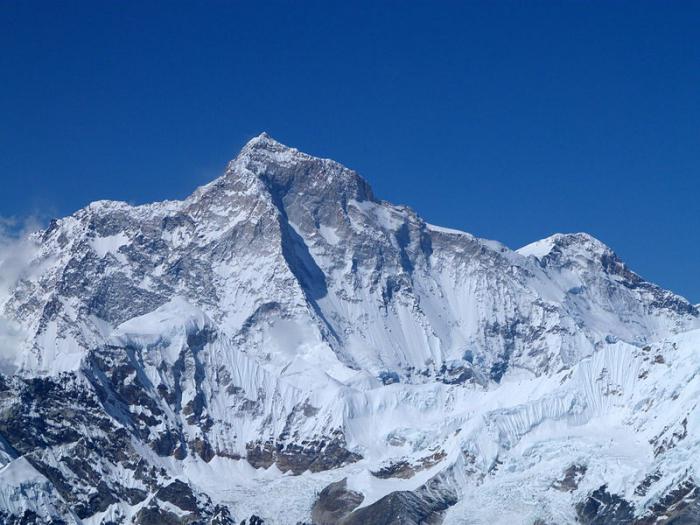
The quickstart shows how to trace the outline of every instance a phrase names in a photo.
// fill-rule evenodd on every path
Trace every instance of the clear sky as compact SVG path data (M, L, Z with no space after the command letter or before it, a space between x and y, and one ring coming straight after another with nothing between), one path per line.
M431 223L462 229L518 247L556 232L588 231L610 245L638 274L700 302L700 2L588 1L536 2L309 2L48 1L4 0L0 5L0 217L62 216L100 198L139 202L182 197L221 172L225 164L249 138L265 130L280 141L317 155L331 157L361 172L381 198L412 206Z

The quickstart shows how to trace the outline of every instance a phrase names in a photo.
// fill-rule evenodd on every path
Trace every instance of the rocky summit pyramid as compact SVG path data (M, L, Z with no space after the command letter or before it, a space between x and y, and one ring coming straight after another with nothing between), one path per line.
M696 306L634 274L607 246L586 234L559 234L514 251L501 244L429 224L409 208L380 200L357 173L333 161L313 157L262 135L250 141L220 177L183 200L136 206L114 201L98 201L32 235L23 245L23 263L0 295L0 484L0 522L10 524L421 524L700 523L700 315Z

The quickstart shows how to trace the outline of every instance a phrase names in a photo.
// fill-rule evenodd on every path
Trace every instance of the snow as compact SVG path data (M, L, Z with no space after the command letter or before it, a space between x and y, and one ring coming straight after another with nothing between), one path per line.
M531 243L516 250L518 253L524 256L533 256L539 258L543 257L550 253L554 246L554 239L550 237L542 240Z
M111 334L111 344L118 346L151 346L164 340L168 343L173 335L186 335L202 328L211 322L203 311L192 305L184 298L176 296L169 301L148 314L130 319L117 327Z
M22 516L27 511L35 513L39 519L43 519L48 522L51 518L68 518L69 525L78 525L79 521L71 512L66 516L66 505L48 480L33 467L26 458L20 457L0 468L0 509Z
M319 230L320 233L327 242L332 245L337 245L340 240L341 240L335 229L329 227L325 225L320 225Z
M90 245L92 248L100 258L104 257L107 253L115 253L123 246L129 242L129 238L123 233L102 237L95 237L90 241Z
M441 233L456 235L471 235L460 230L448 228L444 227L426 223L426 225L429 230Z
M182 348L186 346L187 336L198 331L212 324L204 312L193 306L182 297L175 296L167 303L147 314L131 319L120 325L110 334L108 341L111 345L128 348L142 348L146 349L157 347L161 349L167 362L173 365L177 360Z

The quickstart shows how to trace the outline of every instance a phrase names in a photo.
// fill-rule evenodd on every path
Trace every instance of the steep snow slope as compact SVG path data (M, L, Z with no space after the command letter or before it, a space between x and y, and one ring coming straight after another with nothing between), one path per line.
M248 143L222 176L181 201L136 206L101 200L33 235L28 266L0 302L4 325L11 326L19 342L4 352L0 405L0 429L6 465L0 473L0 509L10 522L30 519L88 523L227 522L257 515L272 523L321 522L378 523L388 515L407 523L445 520L452 523L611 521L626 523L645 513L693 512L696 436L699 310L682 298L643 280L624 265L609 248L586 234L557 235L517 250L464 233L429 225L408 208L378 200L361 176L331 160L314 158L262 135Z

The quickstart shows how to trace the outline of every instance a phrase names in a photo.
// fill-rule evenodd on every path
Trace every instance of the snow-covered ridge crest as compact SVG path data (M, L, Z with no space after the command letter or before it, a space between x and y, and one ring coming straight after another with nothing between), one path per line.
M560 523L586 519L589 494L640 515L652 511L684 483L693 483L697 466L687 459L698 450L692 434L697 394L698 308L636 275L606 245L586 234L558 234L515 251L497 242L426 223L414 210L378 199L361 175L331 160L312 157L262 134L249 142L221 176L184 199L137 206L111 201L98 201L36 233L27 267L7 290L0 315L22 335L5 357L13 373L0 376L0 460L46 497L39 511L10 489L0 503L0 520L29 511L78 523L146 523L178 519L223 524L258 515L269 523L322 522L369 523L389 507L415 523L442 516L449 522L487 523L494 514ZM334 482L332 493L354 504L340 517L325 507L319 493ZM276 502L261 501L256 493L279 493ZM620 461L619 476L608 467L613 458ZM23 456L35 471L17 462Z

